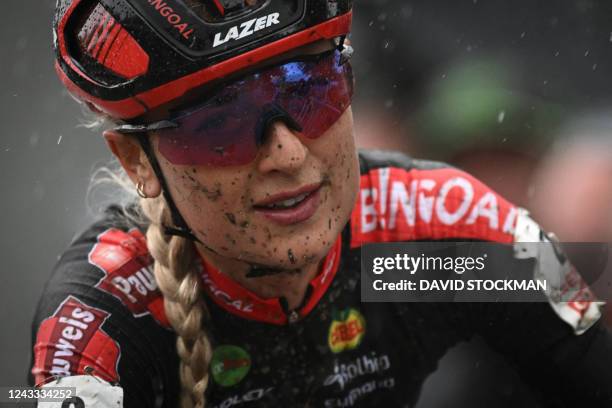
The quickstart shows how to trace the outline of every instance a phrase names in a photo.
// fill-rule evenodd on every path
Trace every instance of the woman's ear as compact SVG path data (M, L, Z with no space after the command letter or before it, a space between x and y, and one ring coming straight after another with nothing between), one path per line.
M105 130L103 135L109 148L118 160L128 176L137 187L140 182L143 193L149 198L158 197L161 193L161 186L154 172L146 155L137 139L132 136L123 134L113 130Z

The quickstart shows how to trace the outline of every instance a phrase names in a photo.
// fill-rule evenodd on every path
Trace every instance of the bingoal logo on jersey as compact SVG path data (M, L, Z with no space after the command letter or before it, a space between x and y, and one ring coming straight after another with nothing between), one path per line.
M65 299L52 316L43 321L38 331L34 351L34 364L32 370L36 384L41 384L56 376L68 376L87 372L86 367L92 367L96 375L110 382L118 381L117 367L120 355L119 345L107 334L100 328L110 314L102 310L88 306L72 295Z
M358 204L352 214L352 233L351 248L370 242L385 242L430 239L436 240L457 238L483 240L506 243L512 243L517 214L517 208L469 174L453 168L446 168L430 170L409 170L388 167L374 170L361 176Z
M163 296L157 286L153 272L153 260L148 251L144 235L136 228L127 232L118 229L112 228L100 234L88 257L90 263L103 271L104 275L96 285L100 289L120 299L123 304L130 310L135 317L139 317L149 314L162 326L169 328L170 326L164 311Z

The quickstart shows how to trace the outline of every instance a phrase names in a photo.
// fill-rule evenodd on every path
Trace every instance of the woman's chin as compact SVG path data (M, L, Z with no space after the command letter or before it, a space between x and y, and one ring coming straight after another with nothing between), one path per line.
M259 253L249 259L251 265L283 270L294 273L299 273L300 270L319 262L326 256L335 240L329 239L325 244L320 241L315 241L311 242L300 240L295 241L291 240L282 242L274 246L271 253Z

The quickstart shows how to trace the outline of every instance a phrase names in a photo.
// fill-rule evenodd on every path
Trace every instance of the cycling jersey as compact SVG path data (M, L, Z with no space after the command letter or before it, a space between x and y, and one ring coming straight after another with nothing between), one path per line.
M479 334L509 361L549 405L612 406L612 339L599 322L598 303L580 302L555 305L548 303L362 303L360 296L360 248L364 243L427 240L477 240L511 243L520 235L517 228L525 214L470 175L444 164L412 159L396 153L361 152L360 194L349 222L322 263L320 273L311 281L305 300L297 310L289 311L283 299L261 299L203 261L198 264L211 317L204 324L214 346L206 399L208 407L285 406L333 407L414 406L425 378L435 370L439 359L455 344ZM75 240L59 260L40 300L33 324L33 359L30 383L75 384L80 387L107 385L109 395L122 391L114 401L126 407L176 407L180 389L175 335L164 313L163 298L156 284L144 236L146 226L133 223L124 210L116 206L109 208L103 218ZM84 398L102 405L103 390Z

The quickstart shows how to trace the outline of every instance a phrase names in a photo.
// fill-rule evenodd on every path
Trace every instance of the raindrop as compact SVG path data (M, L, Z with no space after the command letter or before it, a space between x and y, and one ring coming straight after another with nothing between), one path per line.
M584 56L587 57L589 55L590 51L588 50L586 50Z
M61 135L60 134L57 142L58 146L61 142L63 136Z
M522 39L526 36L526 32L522 32L520 36L521 40Z
M592 69L594 72L597 68L598 64L596 62L595 64L593 64Z
M32 193L35 200L39 201L43 199L45 195L45 187L38 182L35 185Z
M409 5L402 7L401 12L400 12L402 17L406 19L412 17L413 13L413 8ZM612 33L611 34L612 36Z
M23 51L27 46L28 42L28 37L24 36L22 36L17 40L15 44L15 48L19 51Z
M35 147L38 145L39 139L39 135L37 132L33 132L30 136L29 140L29 144L31 147Z
M497 119L498 123L502 124L505 118L505 110L501 110L498 114Z

